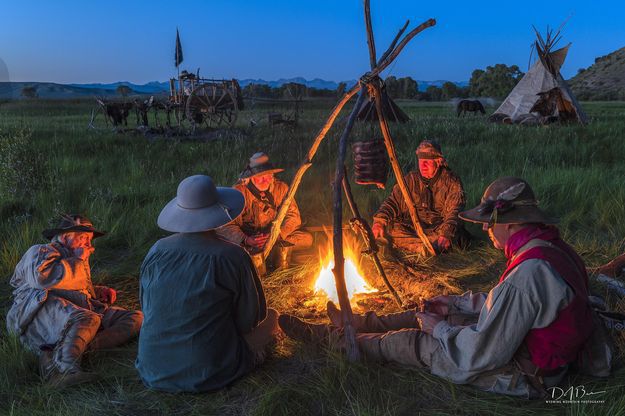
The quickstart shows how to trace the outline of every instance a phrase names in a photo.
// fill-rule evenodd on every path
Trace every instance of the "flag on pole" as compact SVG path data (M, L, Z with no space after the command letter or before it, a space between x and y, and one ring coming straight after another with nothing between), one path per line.
M178 67L183 61L183 53L178 30L177 28L176 40L175 55L175 66Z

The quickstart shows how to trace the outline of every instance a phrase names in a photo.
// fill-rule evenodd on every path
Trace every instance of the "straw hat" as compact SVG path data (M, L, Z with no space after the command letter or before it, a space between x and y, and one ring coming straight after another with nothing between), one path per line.
M177 232L201 232L218 228L232 221L241 214L244 204L244 197L242 193L235 189L223 187L216 187L213 181L209 176L201 175L195 175L186 178L179 184L176 197L169 202L162 210L157 221L158 226L166 231Z
M106 234L106 232L96 230L93 226L92 222L85 216L77 214L61 214L61 218L56 228L47 229L43 230L42 234L47 240L52 240L56 235L69 232L89 232L93 233L93 238L97 238Z
M262 152L258 152L253 155L249 160L248 164L239 177L241 179L245 179L262 174L282 172L285 169L275 168L269 160L269 156Z
M538 208L538 204L533 191L528 183L522 179L513 177L502 177L491 183L486 189L479 205L472 209L460 213L459 217L467 222L495 224L518 224L531 223L554 224L559 220L550 217Z

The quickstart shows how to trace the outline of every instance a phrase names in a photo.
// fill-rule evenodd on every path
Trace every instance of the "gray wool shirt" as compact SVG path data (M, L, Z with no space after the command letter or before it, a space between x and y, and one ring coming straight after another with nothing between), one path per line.
M555 320L559 311L565 307L574 298L574 292L551 266L548 262L538 259L531 259L523 262L510 273L505 280L494 287L488 294L468 292L455 298L453 306L460 312L470 314L479 314L478 323L468 326L452 326L446 321L439 322L434 328L433 335L440 342L440 348L433 352L432 361L432 373L462 384L470 382L473 378L481 373L502 367L510 361L531 329L546 327Z

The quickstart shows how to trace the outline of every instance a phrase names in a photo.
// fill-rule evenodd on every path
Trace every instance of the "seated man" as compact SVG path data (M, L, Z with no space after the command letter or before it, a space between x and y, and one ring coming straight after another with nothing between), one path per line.
M424 232L437 252L443 252L448 250L453 242L457 241L459 232L458 215L459 211L464 208L465 198L462 184L458 176L450 170L438 144L434 141L424 140L419 145L416 151L418 159L418 172L411 172L406 175L406 185L416 206L419 219ZM373 217L372 231L376 238L383 238L387 235L393 246L409 253L426 254L425 247L415 231L404 199L399 186L395 185L391 193Z
M468 292L460 296L440 296L425 302L425 312L410 311L379 317L373 312L353 317L357 343L361 352L371 359L398 363L403 365L429 368L432 373L459 384L472 384L484 390L517 396L536 397L561 380L569 366L588 351L600 352L592 357L594 375L608 375L610 365L610 350L607 345L591 346L591 342L600 342L600 338L593 333L595 325L588 299L588 280L583 262L571 247L561 240L557 228L549 225L555 222L539 209L533 191L523 179L507 177L498 179L487 188L478 207L460 214L462 219L483 224L494 246L506 253L508 264L498 283L488 294ZM307 324L292 316L282 315L278 320L285 333L293 338L310 340L327 337L332 326ZM340 311L330 302L327 312L334 326L342 326ZM471 317L474 323L466 326Z
M93 286L90 273L89 258L93 252L92 239L102 236L103 232L97 231L86 217L79 215L63 215L57 228L44 230L43 234L51 243L32 246L18 263L10 283L15 288L13 304L7 315L8 330L19 335L22 342L32 350L40 355L40 370L44 379L53 386L60 388L94 379L93 375L81 371L79 365L82 354L87 350L96 350L115 347L124 343L138 334L143 316L140 311L130 311L111 306L116 300L116 291L105 286Z
M184 179L178 187L177 196L164 207L158 218L158 227L176 233L156 242L149 251L141 267L140 278L140 298L145 316L145 323L140 335L136 367L145 385L151 388L171 392L192 392L211 391L225 387L249 372L263 361L266 348L277 331L277 312L271 309L267 310L262 286L248 254L240 246L219 239L213 230L236 219L244 207L244 197L239 191L229 188L217 188L209 176L196 175Z
M274 168L266 154L261 152L255 154L250 158L249 163L240 176L240 181L233 187L242 192L245 198L245 206L240 217L218 231L221 236L234 243L242 245L252 256L262 251L269 236L269 232L272 224L277 215L278 210L288 191L288 185L280 180L273 177L275 173L283 171L283 169ZM301 218L297 203L293 199L283 222L280 232L280 238L276 244L278 252L278 268L287 268L292 250L299 251L309 248L312 244L313 238L311 234L301 229ZM265 269L264 264L256 263L262 275Z

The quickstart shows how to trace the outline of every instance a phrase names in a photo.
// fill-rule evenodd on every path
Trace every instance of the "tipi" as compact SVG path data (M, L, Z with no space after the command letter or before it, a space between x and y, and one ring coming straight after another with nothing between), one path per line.
M558 121L565 122L576 121L584 124L589 120L559 72L564 62L571 44L552 52L553 46L560 40L559 31L554 35L549 29L545 40L535 28L537 39L534 46L539 58L519 82L495 112L488 120L492 121L522 123L528 120L533 120L532 124Z
M386 91L386 86L380 77L375 77L371 82L378 82L380 86L382 110L386 121L404 123L408 122L410 119L406 113L396 104ZM374 97L369 94L369 99L363 103L358 112L358 120L363 121L378 122L378 119L375 102L376 97Z

